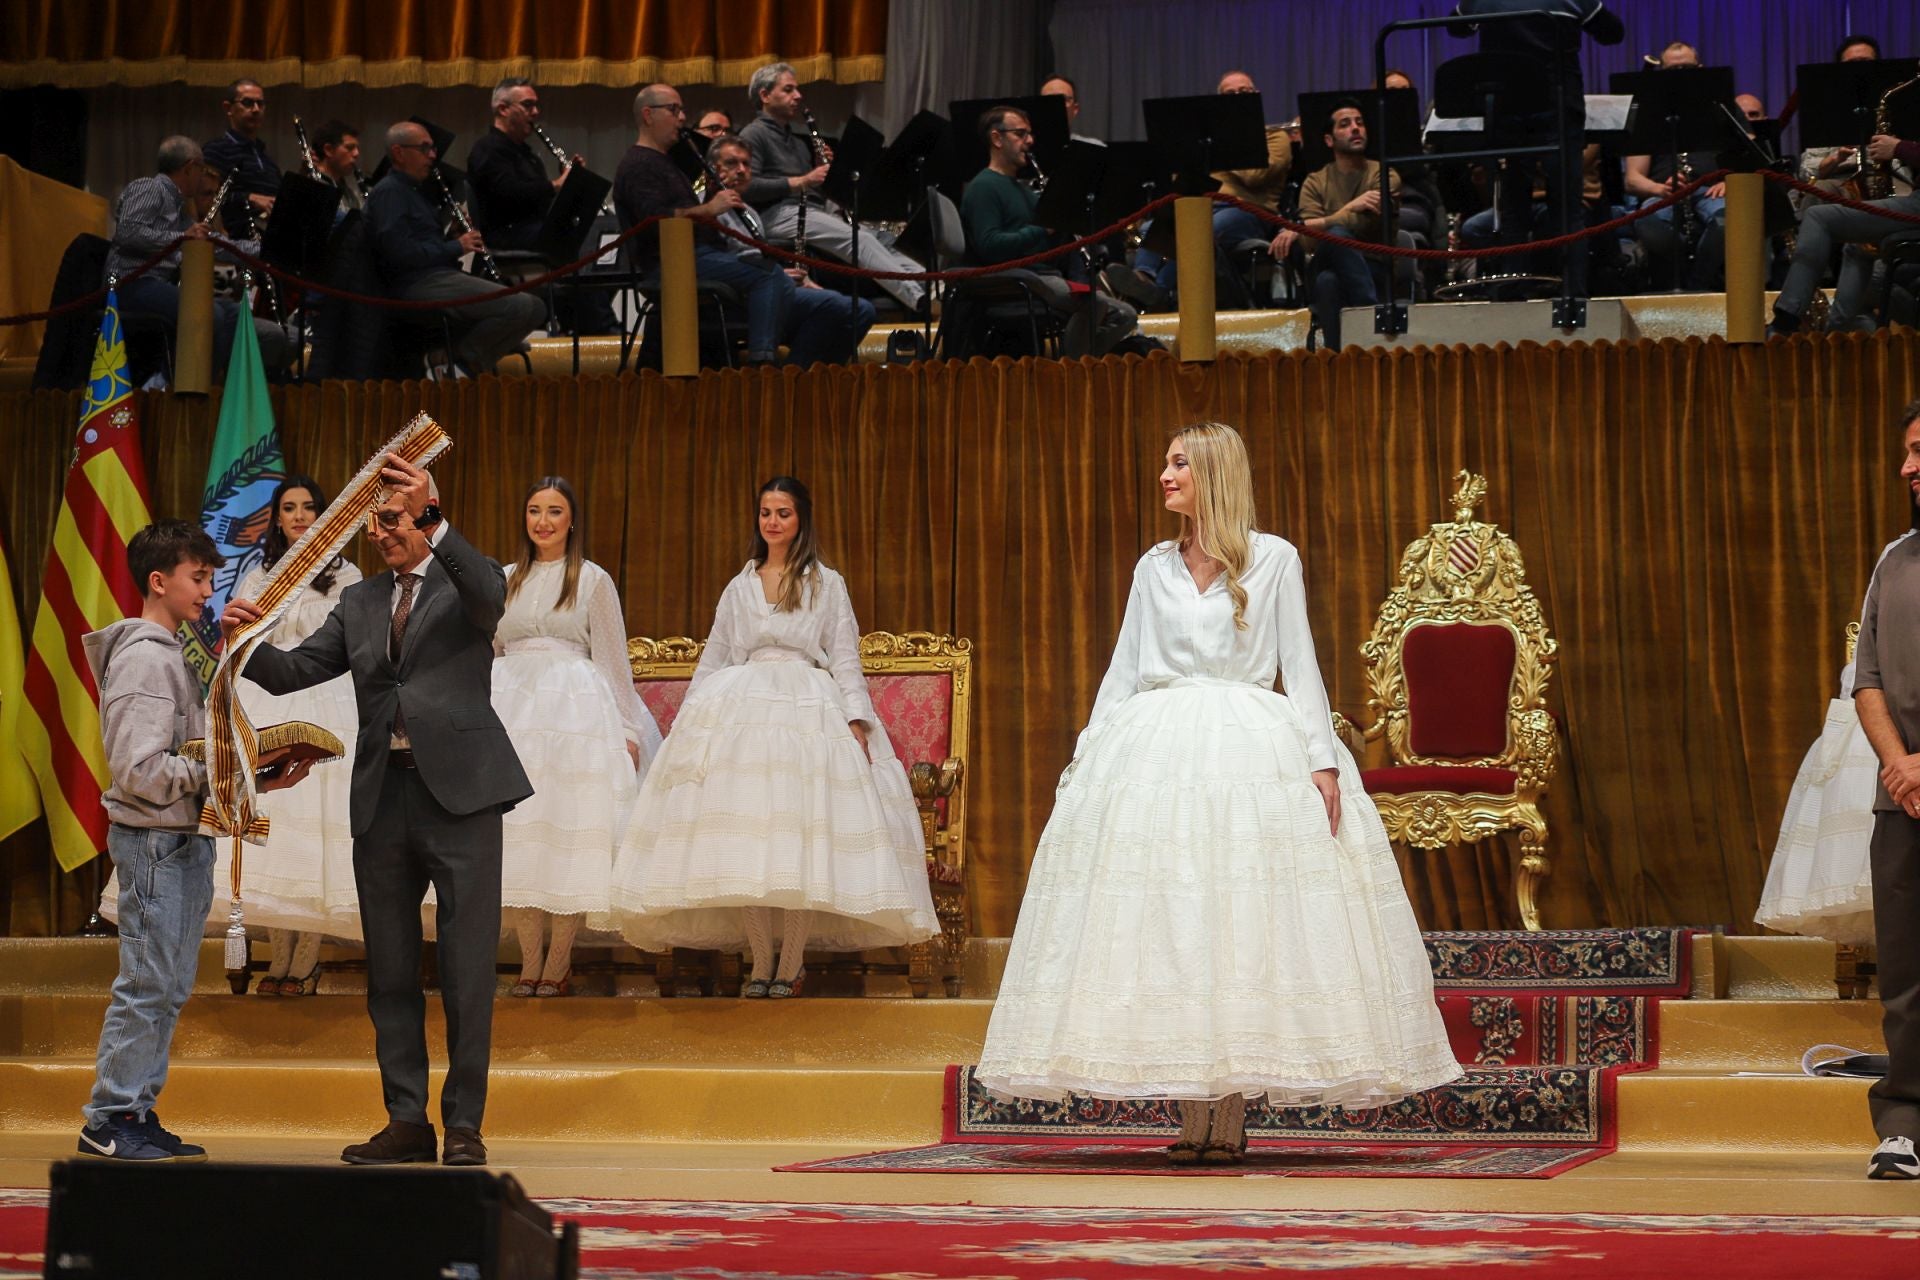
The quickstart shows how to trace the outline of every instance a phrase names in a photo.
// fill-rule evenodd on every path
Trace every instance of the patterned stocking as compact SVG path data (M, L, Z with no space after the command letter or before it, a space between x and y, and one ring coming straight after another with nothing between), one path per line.
M1180 1142L1202 1147L1208 1140L1211 1116L1210 1104L1205 1101L1180 1100L1177 1104L1182 1124Z
M546 913L530 908L515 908L511 912L522 957L521 981L531 983L540 980L543 950L543 925Z
M751 980L770 983L774 975L775 957L772 934L772 909L763 907L749 907L743 913L752 959Z
M1210 1104L1211 1118L1211 1136L1209 1141L1215 1144L1244 1149L1246 1100L1244 1095L1235 1094Z
M267 976L277 980L287 976L293 953L294 932L290 930L275 928L269 930L270 946L270 965Z
M552 916L552 931L542 976L543 980L557 983L569 975L571 962L571 953L582 918L579 914Z
M302 982L311 975L318 962L322 938L320 932L301 932L295 935L291 951L291 960L285 975Z
M810 929L810 912L805 911L785 910L784 917L783 939L776 978L791 983L799 974L804 964L805 943Z

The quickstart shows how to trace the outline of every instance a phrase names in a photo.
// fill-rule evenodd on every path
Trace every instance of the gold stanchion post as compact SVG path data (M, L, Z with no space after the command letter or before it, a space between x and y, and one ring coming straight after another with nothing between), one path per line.
M172 389L183 393L206 394L210 391L214 325L213 288L214 246L208 239L189 239L182 244L179 283L179 298L174 346Z
M1179 279L1179 325L1177 341L1178 358L1184 362L1211 362L1217 351L1215 320L1215 249L1212 226L1212 201L1203 197L1182 197L1174 205L1176 253Z
M1739 343L1757 343L1765 340L1765 310L1766 264L1762 176L1756 173L1730 174L1726 181L1725 254L1725 324L1727 341Z
M694 249L694 223L687 218L670 218L659 224L661 299L657 318L662 327L662 370L666 376L689 377L697 375L699 368L699 342Z

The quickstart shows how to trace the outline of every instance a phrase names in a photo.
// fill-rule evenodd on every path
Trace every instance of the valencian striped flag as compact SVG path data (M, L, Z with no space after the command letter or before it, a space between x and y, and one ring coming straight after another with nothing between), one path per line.
M201 523L227 561L215 574L212 594L201 616L180 628L186 659L205 685L213 679L221 640L219 618L239 582L263 560L262 540L272 518L270 506L274 488L284 476L284 465L256 333L243 315L233 342L203 495Z
M4 546L0 544L0 838L6 837L41 815L41 806L35 778L20 748L20 721L24 708L24 646L14 598L12 581Z
M98 710L98 691L81 649L82 635L139 612L143 599L127 563L127 542L150 521L148 493L116 296L110 291L84 400L76 442L47 560L24 673L27 706L20 722L20 745L37 777L56 858L70 872L105 849L107 821L100 798L109 781Z

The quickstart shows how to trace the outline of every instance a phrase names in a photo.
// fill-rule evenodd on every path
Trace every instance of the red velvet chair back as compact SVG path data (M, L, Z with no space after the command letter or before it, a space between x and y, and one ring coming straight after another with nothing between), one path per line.
M1402 663L1406 680L1409 745L1415 757L1486 761L1506 754L1509 742L1510 706L1517 649L1512 628L1499 622L1475 623L1415 624L1406 630L1402 644Z

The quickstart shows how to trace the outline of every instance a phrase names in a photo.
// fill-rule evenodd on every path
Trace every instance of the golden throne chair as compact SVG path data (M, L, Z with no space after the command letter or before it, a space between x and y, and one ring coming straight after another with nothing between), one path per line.
M862 972L904 971L914 996L925 997L937 976L947 996L958 996L968 932L965 887L966 762L971 723L973 645L969 639L921 631L901 633L871 632L861 637L858 648L873 705L909 778L925 840L927 874L942 932L934 939L908 948L904 967L861 961L855 966ZM665 735L682 705L704 642L686 637L630 638L628 652L636 689ZM678 950L656 962L655 973L663 996L719 989L730 991L739 983L739 957L722 955L709 961ZM681 981L691 965L697 973L694 984Z
M1403 552L1397 585L1383 604L1370 637L1362 646L1369 691L1369 722L1361 732L1336 712L1335 727L1358 753L1362 742L1384 741L1387 764L1362 771L1362 780L1392 839L1428 851L1517 831L1519 852L1516 898L1523 928L1539 930L1538 888L1550 871L1546 825L1538 803L1557 766L1557 728L1543 696L1558 651L1525 578L1521 552L1506 532L1472 517L1486 495L1486 479L1463 471L1455 476L1454 520L1433 525Z

